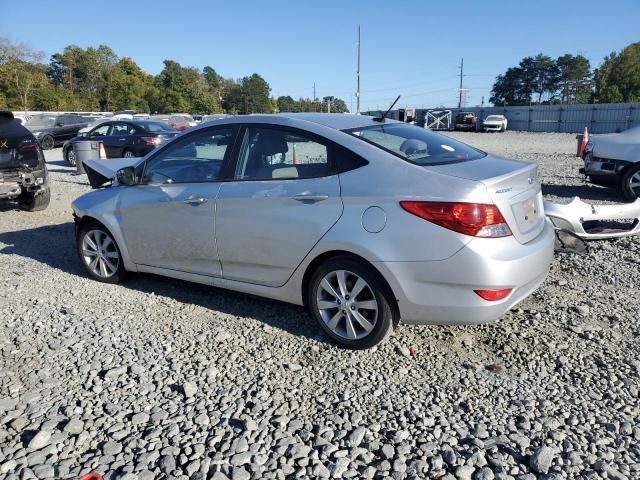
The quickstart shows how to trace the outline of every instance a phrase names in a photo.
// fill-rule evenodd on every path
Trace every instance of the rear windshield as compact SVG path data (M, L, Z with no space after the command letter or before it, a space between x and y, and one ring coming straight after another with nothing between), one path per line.
M153 133L160 132L174 132L175 130L168 125L162 122L157 121L155 122L138 122L137 125L141 127L144 131Z
M403 159L419 165L435 165L445 163L451 163L477 159L484 157L485 153L443 135L438 134L429 130L412 125L400 123L390 123L348 130L347 132L384 150L394 154Z

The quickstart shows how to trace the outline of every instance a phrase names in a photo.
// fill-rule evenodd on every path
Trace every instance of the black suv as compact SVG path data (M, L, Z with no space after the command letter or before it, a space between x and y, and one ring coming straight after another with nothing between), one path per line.
M79 130L87 126L94 118L71 114L44 114L36 114L28 119L25 125L35 136L44 150L50 149L63 144L67 140L71 139L77 135Z
M0 111L0 201L17 201L23 209L31 211L43 210L50 204L50 186L43 152L34 135L16 120L10 111Z

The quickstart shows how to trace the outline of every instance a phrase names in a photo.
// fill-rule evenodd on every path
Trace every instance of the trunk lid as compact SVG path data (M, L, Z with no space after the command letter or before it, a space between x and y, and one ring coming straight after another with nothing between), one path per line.
M486 187L493 202L499 209L510 228L516 240L524 244L536 238L543 231L545 220L541 187L538 176L537 164L489 156L466 162L426 167L438 173L480 182Z

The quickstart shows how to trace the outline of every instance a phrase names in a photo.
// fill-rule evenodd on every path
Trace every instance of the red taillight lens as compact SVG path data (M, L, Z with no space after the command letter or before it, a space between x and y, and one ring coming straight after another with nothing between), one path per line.
M512 234L503 216L495 205L471 203L403 201L399 203L403 209L419 217L448 229L471 236L496 238L508 236Z
M160 144L161 143L161 139L158 137L142 137L142 139L146 145L151 146L156 146Z
M509 296L513 289L511 287L507 289L489 290L482 289L474 290L475 293L483 299L487 301L497 301L502 300Z

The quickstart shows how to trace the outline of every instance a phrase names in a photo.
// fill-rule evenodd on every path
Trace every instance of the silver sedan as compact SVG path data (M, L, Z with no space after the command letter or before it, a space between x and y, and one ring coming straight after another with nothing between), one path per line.
M447 137L409 124L364 116L337 114L281 114L231 117L202 124L142 158L86 162L86 171L95 190L72 202L77 228L77 250L87 273L96 280L112 283L121 282L128 272L148 272L305 305L328 337L347 348L366 348L381 342L400 322L430 324L470 324L495 320L530 294L545 280L553 254L554 232L544 213L540 186L535 164L494 157Z

